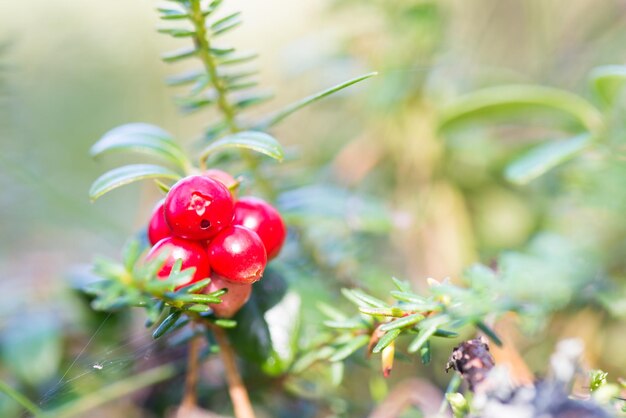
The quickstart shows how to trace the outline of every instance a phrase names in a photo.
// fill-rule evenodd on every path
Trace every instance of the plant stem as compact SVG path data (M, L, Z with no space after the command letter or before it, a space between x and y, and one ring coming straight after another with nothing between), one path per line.
M211 43L209 35L206 28L206 16L203 14L200 0L190 0L189 15L195 31L194 40L199 57L205 68L216 93L217 105L222 114L231 134L242 131L236 120L236 111L234 107L228 99L228 89L223 78L219 76L217 69L218 65L211 53ZM259 163L258 159L247 150L243 150L241 154L249 169L252 173L259 186L266 195L273 200L276 198L276 192L271 183L267 181L260 171ZM201 165L205 165L205 161L201 161Z
M189 411L195 408L197 403L197 395L196 391L198 380L199 356L201 341L202 341L200 335L196 335L191 340L189 345L188 362L185 381L184 395L180 407L180 411Z
M206 19L202 11L200 0L190 0L190 20L194 26L195 32L194 39L199 56L217 93L217 104L224 117L229 129L233 133L238 132L240 129L235 120L235 110L228 100L227 95L227 89L222 78L219 77L217 70L217 65L211 53L211 46L206 27Z
M39 417L43 416L43 411L40 409L24 395L11 387L4 381L0 380L0 392L2 392L12 399L26 410L35 417Z
M226 378L228 383L230 396L233 406L235 418L255 418L254 412L245 386L238 371L233 350L223 329L217 326L211 326L219 347L226 373Z

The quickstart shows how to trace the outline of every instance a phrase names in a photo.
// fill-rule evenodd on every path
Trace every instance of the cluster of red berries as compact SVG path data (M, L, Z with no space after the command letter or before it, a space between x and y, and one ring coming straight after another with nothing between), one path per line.
M204 289L206 293L225 288L229 291L222 297L223 303L212 305L215 314L222 317L233 316L249 298L253 283L261 279L267 262L278 255L286 236L286 227L278 211L268 203L259 198L251 197L234 198L229 189L236 187L237 181L229 174L221 170L211 169L200 175L193 175L182 179L172 186L165 199L156 205L148 227L148 237L152 247L145 259L152 259L163 251L168 251L167 259L158 274L158 278L167 278L175 262L180 259L182 263L182 269L196 268L192 278L186 285L211 277L211 283Z

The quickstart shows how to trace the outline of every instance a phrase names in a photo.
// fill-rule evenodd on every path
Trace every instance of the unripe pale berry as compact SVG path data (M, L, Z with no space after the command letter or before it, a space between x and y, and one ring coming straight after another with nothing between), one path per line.
M268 260L276 257L279 253L285 240L287 232L286 227L279 212L271 205L260 198L252 197L243 197L235 203L235 214L233 224L243 226L257 233L257 234L262 241L266 249Z
M219 275L213 274L211 281L204 291L204 293L210 293L222 289L228 289L227 293L221 296L222 302L218 304L210 304L216 316L223 318L229 318L235 315L248 300L251 294L252 288L252 284L241 284L231 282L220 277Z
M175 184L169 191L164 203L164 212L165 218L174 235L193 240L206 240L211 238L232 222L234 210L234 202L228 189L220 182L201 175L197 175L184 178Z
M202 173L202 175L211 178L220 182L223 184L232 192L235 187L240 183L230 174L222 170L218 169L208 169Z
M261 278L267 262L267 258L265 248L259 236L254 232L242 226L237 225L233 225L221 231L209 244L208 251L210 264L213 271L220 275L225 279L236 283L249 284L259 280Z
M191 284L209 277L211 273L209 259L204 246L198 242L188 240L176 237L169 237L161 240L150 250L145 259L150 260L158 256L162 251L166 251L168 255L162 267L157 274L158 277L164 279L168 278L175 262L179 259L182 260L181 271L190 268L194 267L195 271L191 280L187 283L181 284L178 288Z
M155 245L159 241L165 238L172 236L172 232L165 219L163 208L164 201L162 200L154 207L148 227L148 235L149 241L151 245Z

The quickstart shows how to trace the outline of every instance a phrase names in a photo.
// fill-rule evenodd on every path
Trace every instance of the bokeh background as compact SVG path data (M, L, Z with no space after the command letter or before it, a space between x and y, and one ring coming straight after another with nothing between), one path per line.
M343 304L337 290L344 285L360 285L375 293L390 289L389 277L400 277L423 289L426 277L458 279L462 270L477 260L491 265L502 253L519 276L519 294L542 301L541 313L515 331L518 348L532 369L541 374L556 340L577 335L587 342L587 362L617 377L626 375L623 331L626 236L622 105L612 114L611 136L602 147L570 162L525 186L513 186L501 176L505 165L530 146L568 129L559 123L530 116L504 124L483 124L448 134L438 130L438 112L447 101L481 87L512 83L543 84L570 90L593 100L586 78L593 66L625 62L626 2L618 0L484 0L254 1L228 0L223 10L242 10L245 24L224 39L240 48L259 51L260 84L275 93L275 99L254 112L261 113L364 72L375 70L379 75L291 118L274 132L291 156L285 166L269 169L284 192L279 201L288 207L291 199L303 199L320 212L318 225L297 225L298 237L312 250L304 262L296 249L288 248L282 259L289 283L303 298L304 335L314 334L319 322L315 301ZM92 180L121 160L92 161L88 149L106 131L125 122L150 122L171 131L190 151L197 150L197 136L213 117L209 111L182 116L174 100L178 92L162 82L179 67L161 63L160 54L182 43L154 32L160 24L152 1L37 0L26 3L0 0L0 303L1 377L46 406L60 404L124 376L126 366L185 355L152 342L141 326L142 312L106 315L92 313L76 289L95 255L117 258L126 239L143 227L159 194L151 184L134 184L91 203L86 195ZM300 400L256 375L266 416L364 416L393 386L409 376L424 375L442 387L448 381L442 369L450 347L444 344L428 369L411 360L387 382L364 364L353 365L339 390L311 389L310 400ZM145 389L138 398L125 398L103 408L100 416L159 416L171 405ZM210 375L205 402L218 412L229 410L221 383ZM364 213L326 214L328 203L349 212L353 202L366 202ZM0 416L21 416L16 406L0 395ZM101 361L117 365L112 372L99 374L91 367Z

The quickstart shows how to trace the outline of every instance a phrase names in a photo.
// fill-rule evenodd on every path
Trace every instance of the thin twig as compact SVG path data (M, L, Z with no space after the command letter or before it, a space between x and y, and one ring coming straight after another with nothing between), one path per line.
M197 401L197 387L198 381L199 357L200 347L202 340L200 335L196 335L191 340L189 345L188 362L185 380L184 394L181 402L180 411L188 411L190 411L196 407ZM182 416L180 412L178 416Z
M219 346L222 359L225 368L230 397L233 404L235 418L255 418L254 412L245 386L238 371L233 350L223 329L216 326L211 326L212 330Z

